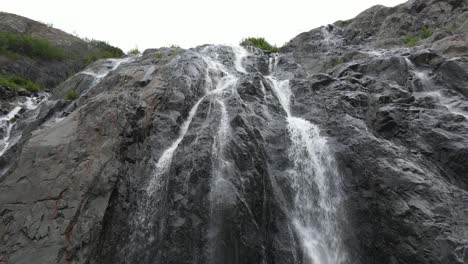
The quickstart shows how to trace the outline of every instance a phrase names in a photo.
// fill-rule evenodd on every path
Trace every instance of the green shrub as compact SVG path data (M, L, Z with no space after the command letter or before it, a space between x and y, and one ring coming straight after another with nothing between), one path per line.
M127 54L136 55L140 54L141 53L136 46L133 50L132 48L130 51L129 50Z
M418 38L414 36L409 36L404 39L404 43L409 47L413 47L416 46L417 42L418 42Z
M76 90L72 89L70 89L65 95L65 99L68 100L75 100L79 98L79 94Z
M27 56L32 58L36 58L48 60L62 60L65 58L63 49L52 46L47 40L37 38L27 35L16 34L10 33L0 33L0 53L8 55L22 55Z
M433 34L433 32L426 26L424 26L418 34L414 36L408 36L404 39L404 43L409 47L413 47L416 46L418 41L421 40L426 39L432 36Z
M265 51L272 52L276 52L280 49L279 48L269 43L263 38L262 38L248 37L250 38L246 38L241 41L240 45L245 47L248 46L252 46L260 49Z
M424 28L420 31L419 36L420 39L426 39L430 37L431 35L432 37L433 32L428 29L427 27L422 27Z
M22 88L27 90L31 92L37 92L43 89L43 87L39 84L30 81L18 76L14 77L0 77L0 86L6 86L13 89L18 89Z
M121 57L125 55L123 51L119 48L112 46L106 42L105 41L91 40L88 42L93 46L100 50L100 52L106 56L117 58L115 57Z

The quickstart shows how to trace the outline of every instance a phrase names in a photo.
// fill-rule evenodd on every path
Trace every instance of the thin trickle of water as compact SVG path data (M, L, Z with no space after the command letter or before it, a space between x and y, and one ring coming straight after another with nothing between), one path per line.
M124 64L129 63L137 59L140 56L136 55L138 56L129 56L124 58L114 59L113 58L104 60L103 65L105 67L99 67L96 69L88 69L78 73L78 74L82 74L87 75L93 77L93 81L88 89L86 89L82 96L87 94L91 89L92 88L96 86L109 74L114 71L118 69L120 65Z
M288 79L279 81L273 76L267 76L287 116L287 122L291 143L288 155L294 166L289 170L289 178L294 195L293 207L290 213L290 219L302 243L303 248L307 256L308 263L315 264L338 264L346 262L346 254L341 241L339 223L340 219L339 210L341 203L341 194L339 186L340 179L333 156L328 146L326 138L320 135L320 131L317 126L306 120L292 115L290 105L291 92Z
M194 106L189 113L187 118L182 125L179 134L178 138L173 142L169 148L164 151L162 155L157 162L154 170L153 175L147 187L147 191L149 194L153 194L153 192L157 190L160 186L159 179L160 181L161 176L167 172L172 161L174 153L178 146L185 136L191 123L193 118L197 111L200 104L205 97L202 97Z
M278 61L279 57L277 53L273 53L269 58L269 74L273 74L275 70L276 71L279 60Z
M210 97L216 98L221 96L225 93L227 89L234 86L238 79L238 76L231 72L219 61L210 57L209 55L211 47L216 49L218 47L207 46L200 54L200 55L207 65L206 71L207 83L207 87L205 89L207 92L192 108L187 119L183 124L180 131L179 136L168 149L164 151L156 164L153 174L147 187L147 192L151 194L158 189L160 177L167 172L171 164L174 153L178 146L185 136L191 123L193 118L197 111L200 104L205 98ZM246 71L242 64L243 60L248 54L246 50L241 47L233 47L232 50L236 58L235 67L238 72L245 73ZM224 103L221 98L217 101L224 107Z
M415 92L415 97L432 97L442 105L447 108L448 111L454 114L463 116L468 121L468 112L460 109L459 105L462 103L459 98L449 96L442 93L441 90L433 90L436 86L432 80L427 70L422 70L418 69L410 59L406 57L404 57L407 64L414 77L419 81L422 87L422 91Z

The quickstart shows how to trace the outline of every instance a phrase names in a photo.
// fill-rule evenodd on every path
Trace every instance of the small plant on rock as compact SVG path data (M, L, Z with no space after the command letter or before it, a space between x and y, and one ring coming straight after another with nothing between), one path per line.
M418 38L414 36L409 36L404 39L404 43L409 47L415 47L418 41Z
M155 53L154 57L158 59L161 59L165 57L164 53L160 52L156 52L158 53Z
M419 38L422 39L426 39L432 36L433 32L430 30L425 26L420 32L419 34Z
M69 89L65 96L66 101L67 100L75 100L79 98L79 93L74 89Z

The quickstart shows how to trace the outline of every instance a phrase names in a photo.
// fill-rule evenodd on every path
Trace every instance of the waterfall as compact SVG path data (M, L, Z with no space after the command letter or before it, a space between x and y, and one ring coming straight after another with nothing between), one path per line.
M249 55L247 51L240 47L232 48L232 65L227 58L219 46L208 46L198 51L200 58L205 62L206 68L205 92L194 104L181 125L177 136L158 158L146 186L146 200L141 203L134 217L134 233L130 236L131 244L139 248L139 242L153 243L156 239L154 218L159 216L155 201L161 201L162 187L170 172L175 153L188 133L191 125L203 103L209 103L217 111L208 111L208 116L214 113L217 124L211 148L211 174L209 192L207 196L209 204L209 213L207 221L207 263L233 263L231 259L236 243L229 239L231 230L226 218L233 212L237 212L241 206L252 218L254 214L235 184L237 180L237 166L229 154L230 139L234 132L230 124L231 119L229 106L233 101L243 103L237 91L239 78L248 74L242 63ZM325 137L321 136L319 128L308 121L293 115L290 106L291 91L288 80L277 80L273 74L277 70L278 55L274 54L270 60L269 70L271 75L265 77L264 81L260 83L259 89L262 89L263 99L268 98L265 94L273 90L286 114L287 128L291 144L288 151L291 167L287 170L288 188L293 189L292 207L287 209L289 222L300 240L305 254L303 263L318 264L337 264L344 263L346 255L343 249L339 231L340 205L339 173ZM127 248L131 254L138 253L132 248ZM270 83L267 91L266 82Z
M340 180L335 161L328 146L326 138L320 135L320 131L317 126L306 120L292 115L290 107L290 98L292 93L290 89L288 80L279 81L271 75L266 77L270 81L278 99L286 114L287 123L291 144L288 155L292 163L289 173L289 178L292 189L295 194L290 215L292 223L302 243L304 251L307 255L308 263L315 264L335 264L344 263L346 258L339 232L339 226L340 216L339 212L341 197L339 184Z

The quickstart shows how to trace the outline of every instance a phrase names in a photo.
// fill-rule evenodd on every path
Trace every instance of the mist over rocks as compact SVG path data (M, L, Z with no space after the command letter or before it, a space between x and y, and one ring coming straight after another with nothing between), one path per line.
M351 20L338 22L300 34L274 54L253 48L207 45L185 50L176 47L146 50L143 54L96 61L52 89L50 94L23 94L2 110L0 131L0 263L289 263L294 264L343 263L468 263L468 255L468 44L468 1L436 0L424 1L414 0L395 7L374 6ZM65 98L71 90L79 94L77 98ZM2 102L12 91L2 90Z

